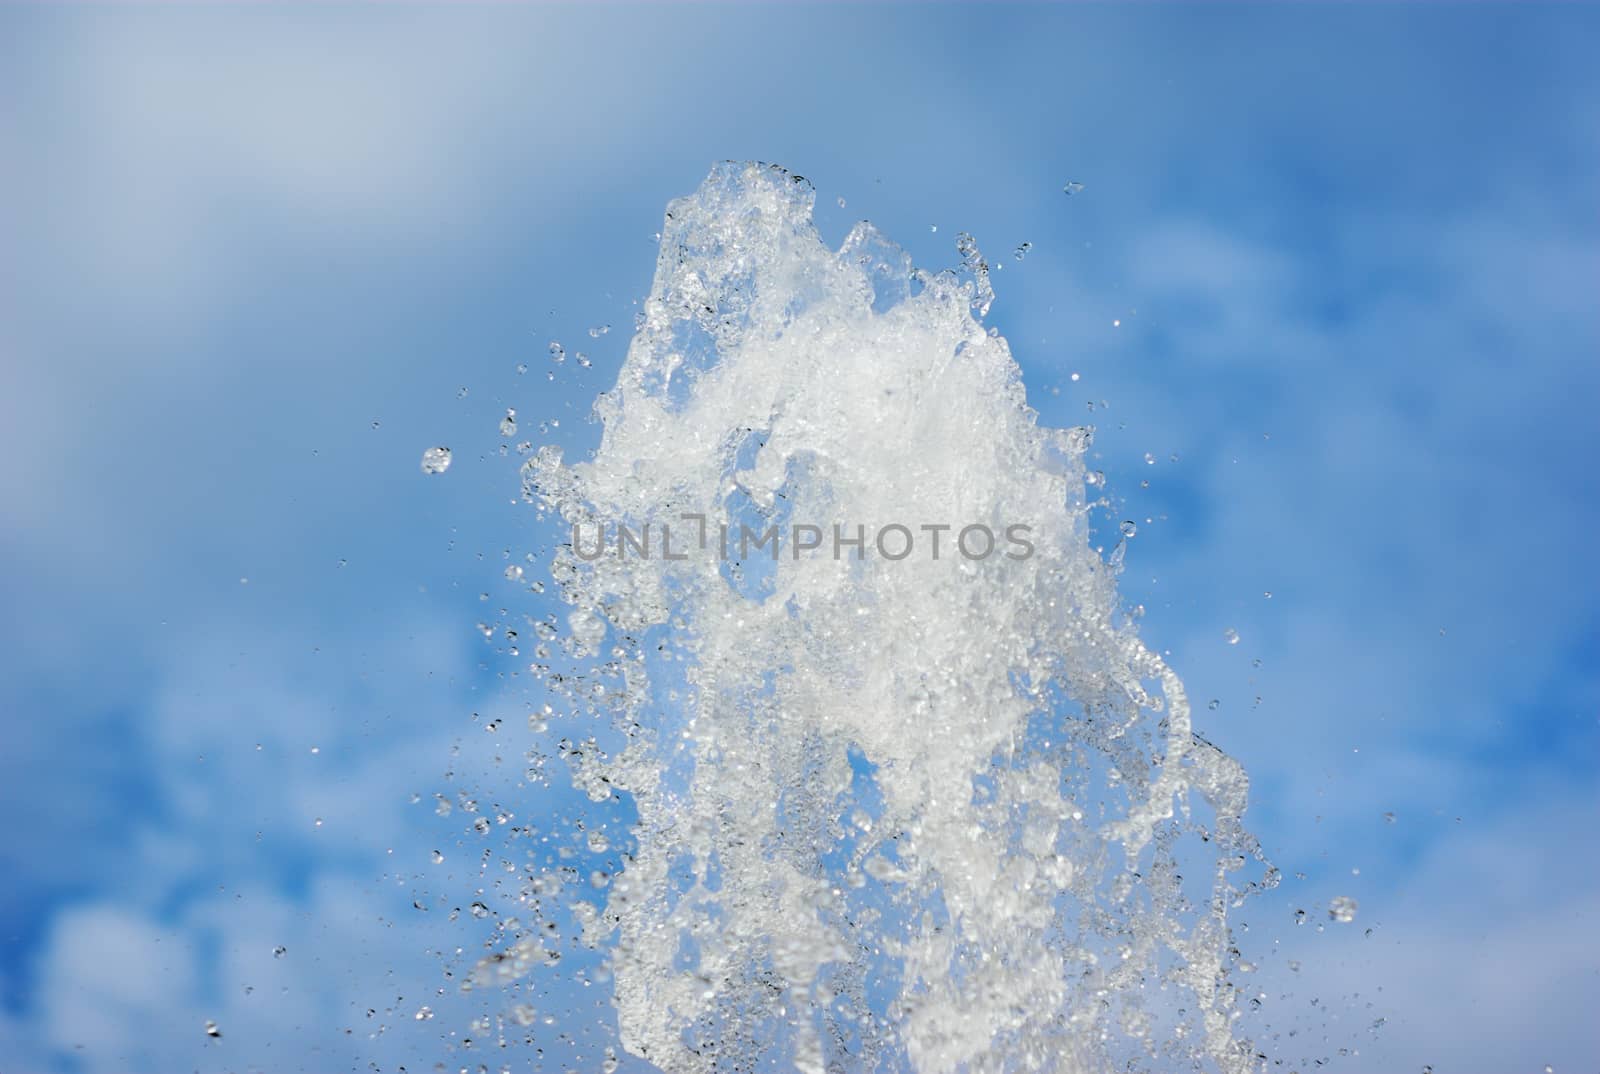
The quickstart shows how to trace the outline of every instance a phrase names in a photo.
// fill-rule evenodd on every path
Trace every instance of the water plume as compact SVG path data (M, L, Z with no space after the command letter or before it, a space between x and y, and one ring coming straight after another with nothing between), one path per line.
M963 235L959 269L928 273L865 221L833 251L813 227L811 185L776 166L727 163L667 210L654 283L616 384L596 402L603 438L592 458L571 464L547 447L524 467L525 493L577 537L558 550L551 569L572 609L563 640L580 671L556 677L571 705L606 714L605 729L575 763L574 780L597 800L624 795L637 810L633 848L599 904L579 903L589 941L608 955L622 1047L674 1074L739 1070L982 1072L1214 1069L1235 1074L1260 1065L1251 1044L1233 1032L1239 996L1228 912L1275 876L1242 824L1248 781L1239 763L1195 733L1181 680L1139 637L1116 592L1117 567L1092 549L1085 460L1093 430L1041 427L1005 340L982 322L994 293L978 246ZM744 534L777 535L752 551Z

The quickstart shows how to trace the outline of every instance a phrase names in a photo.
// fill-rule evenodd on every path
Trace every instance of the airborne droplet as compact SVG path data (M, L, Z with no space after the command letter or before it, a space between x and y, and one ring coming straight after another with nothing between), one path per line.
M426 449L423 453L421 459L421 469L424 474L434 475L441 474L448 470L452 461L451 450L447 447L437 446Z

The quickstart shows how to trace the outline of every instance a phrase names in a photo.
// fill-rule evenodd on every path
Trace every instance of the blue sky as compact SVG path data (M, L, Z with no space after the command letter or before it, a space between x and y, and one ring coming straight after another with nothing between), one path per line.
M814 180L825 238L869 217L927 267L954 264L956 232L971 231L999 270L994 311L1046 423L1093 422L1110 492L1138 522L1123 590L1203 708L1202 729L1251 771L1253 822L1287 881L1242 915L1262 962L1261 1045L1288 1068L1326 1055L1348 1072L1593 1070L1600 1061L1600 876L1591 854L1600 813L1600 577L1591 560L1600 513L1593 412L1600 402L1599 11L1578 7L578 7L6 8L0 12L0 409L10 442L0 481L0 800L10 821L0 844L0 1066L23 1071L330 1070L477 1062L446 1049L468 1013L432 952L479 945L487 930L448 911L471 900L480 848L431 802L467 782L535 818L562 804L518 791L480 725L501 711L521 720L522 689L474 628L504 605L545 613L500 576L539 542L494 429L506 406L572 453L595 440L587 405L618 368L636 301L648 288L662 210L723 158L775 160ZM1295 927L1293 913L1345 893L1361 900L1354 926ZM456 450L448 475L424 479L416 460L435 442ZM547 380L550 339L594 357Z

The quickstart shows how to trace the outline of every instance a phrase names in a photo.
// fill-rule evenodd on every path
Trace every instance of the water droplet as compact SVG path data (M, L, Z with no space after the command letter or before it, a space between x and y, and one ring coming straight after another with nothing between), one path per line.
M287 949L284 945L279 945L273 948L273 956L280 959L285 956Z
M599 338L608 333L611 329L610 324L605 324L592 327L587 331L591 338Z
M1392 811L1383 813L1383 818L1387 824L1394 824L1396 821L1396 814Z
M507 438L514 437L517 431L516 413L514 409L508 408L505 416L499 424L499 429L500 435Z
M221 1038L222 1034L216 1022L208 1019L204 1024L204 1030L207 1036L214 1039Z
M515 370L518 375L524 375L528 369L527 363L517 363Z
M1220 699L1211 699L1208 704L1208 708L1214 711L1218 709L1220 705Z
M420 1021L429 1020L433 1018L433 1012L431 1007L424 1005L417 1010L414 1016L415 1020Z
M1224 631L1224 638L1229 645L1234 645L1238 644L1240 637L1237 631L1233 628L1229 628Z
M452 461L452 455L449 447L437 446L428 448L423 452L421 460L421 469L424 474L434 475L441 474L448 470Z
M1124 537L1132 537L1136 535L1137 531L1137 526L1135 522L1131 520L1124 520L1120 525L1120 530Z
M1075 195L1083 191L1085 187L1083 183L1075 181L1068 181L1063 188L1063 192L1070 196Z
M551 361L556 364L560 364L564 362L565 358L565 351L563 345L556 341L552 341L549 345L548 350Z
M441 851L434 850L431 855L431 859L434 864L441 864L444 862L445 858Z
M1331 919L1340 923L1348 923L1354 920L1359 905L1356 900L1347 896L1339 896L1331 900L1328 912Z
M1014 255L1015 259L1020 262L1025 258L1026 254L1030 251L1032 246L1031 242L1024 242L1015 248Z

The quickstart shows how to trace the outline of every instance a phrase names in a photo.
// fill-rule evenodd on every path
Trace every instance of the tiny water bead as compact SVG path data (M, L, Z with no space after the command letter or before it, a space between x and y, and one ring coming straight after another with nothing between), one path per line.
M1349 923L1355 919L1358 907L1357 900L1347 896L1337 896L1330 901L1328 912L1330 919L1340 923Z
M1063 188L1063 192L1070 196L1080 193L1085 189L1085 183L1074 181L1068 181Z
M508 408L505 415L499 423L499 432L502 437L510 438L515 436L517 432L516 410Z
M1120 531L1124 537L1134 537L1137 532L1137 524L1131 520L1124 520L1120 525Z
M1225 630L1223 636L1228 645L1237 645L1240 639L1239 633L1234 628L1229 628Z
M452 454L450 448L443 446L434 446L426 449L422 454L420 466L423 474L434 475L442 474L449 469L452 461Z

